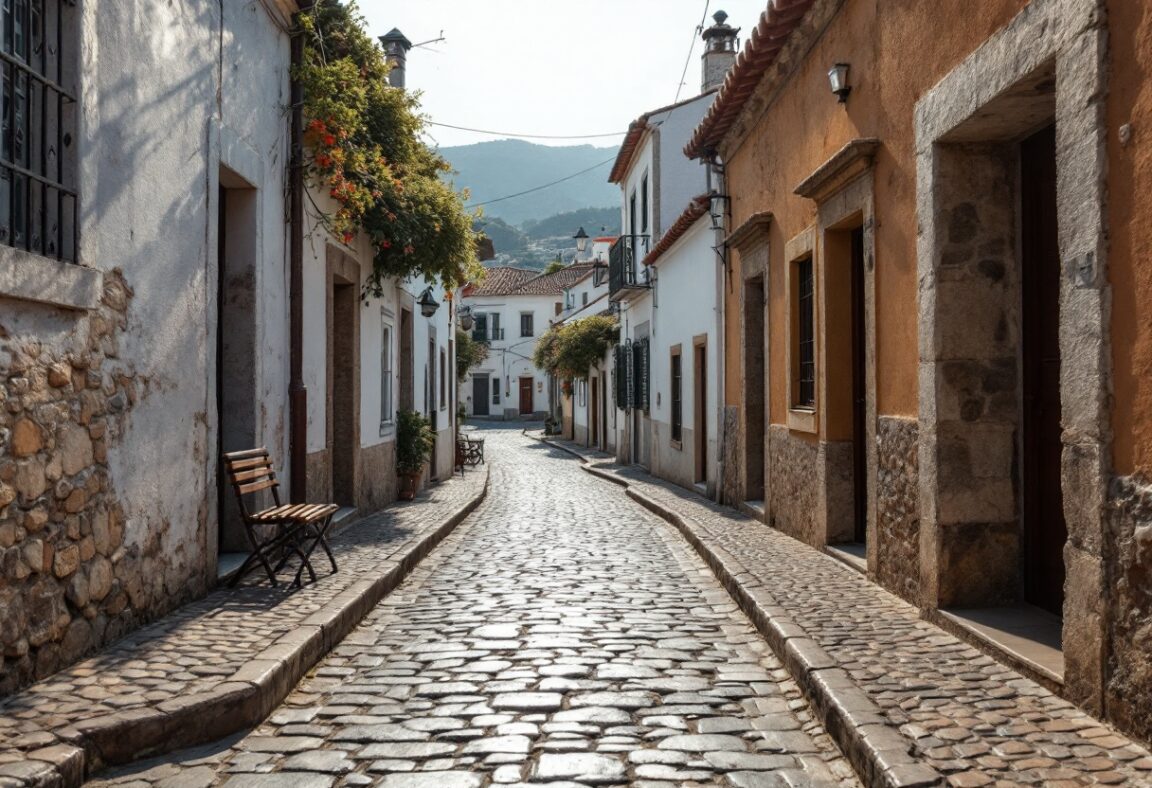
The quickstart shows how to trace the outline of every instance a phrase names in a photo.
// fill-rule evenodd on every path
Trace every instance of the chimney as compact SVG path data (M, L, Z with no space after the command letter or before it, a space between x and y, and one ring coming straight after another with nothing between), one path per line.
M406 55L413 45L399 29L393 28L390 32L379 38L384 50L387 62L392 66L389 76L389 82L392 87L405 88Z
M702 59L702 93L721 86L736 56L737 36L741 28L734 28L725 23L728 15L720 9L713 16L715 24L704 31L702 35L705 42L705 49Z

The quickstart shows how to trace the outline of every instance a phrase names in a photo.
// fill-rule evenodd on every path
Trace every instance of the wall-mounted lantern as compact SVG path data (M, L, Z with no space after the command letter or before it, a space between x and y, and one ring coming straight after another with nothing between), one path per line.
M573 237L576 242L577 250L581 254L585 252L587 247L588 237L589 237L582 226L581 226Z
M838 98L839 103L846 103L849 94L851 93L852 89L848 82L849 63L837 63L829 70L828 75L830 85L832 91Z
M422 315L427 318L431 318L435 314L438 309L440 304L433 298L431 287L422 292L417 302L420 307Z
M457 315L461 329L465 331L470 331L473 327L474 323L474 319L471 306L461 306L457 308Z

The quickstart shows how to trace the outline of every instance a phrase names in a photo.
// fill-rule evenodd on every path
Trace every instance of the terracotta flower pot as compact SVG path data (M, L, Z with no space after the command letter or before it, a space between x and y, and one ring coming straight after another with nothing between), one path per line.
M398 476L400 482L397 495L399 500L408 501L414 500L417 490L421 473L420 471L410 472L399 473Z

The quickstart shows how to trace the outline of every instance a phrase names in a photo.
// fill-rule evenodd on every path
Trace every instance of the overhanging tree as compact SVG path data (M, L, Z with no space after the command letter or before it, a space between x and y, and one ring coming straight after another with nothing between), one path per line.
M334 213L321 215L333 234L349 243L361 231L368 237L374 252L373 269L365 286L365 295L381 295L386 278L420 277L453 289L481 276L482 270L476 256L477 237L472 228L474 217L463 207L468 194L455 191L440 178L451 166L419 138L425 122L419 114L418 96L387 84L389 67L382 51L366 33L356 3L318 0L311 12L300 17L306 39L304 63L296 71L305 91L307 174L310 185L326 190L337 206Z
M533 360L537 366L560 378L586 380L592 367L600 362L619 336L619 326L613 318L606 316L595 316L551 327L543 336L537 345Z

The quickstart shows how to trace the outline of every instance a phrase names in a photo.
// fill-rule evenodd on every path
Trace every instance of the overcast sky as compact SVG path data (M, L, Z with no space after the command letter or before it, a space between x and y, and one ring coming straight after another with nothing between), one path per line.
M486 0L358 0L373 38L397 27L415 44L442 36L447 40L409 52L407 86L423 92L422 107L434 122L519 134L574 135L622 132L636 115L674 101L690 44L705 9L705 0ZM767 0L715 0L708 4L708 26L713 13L721 8L729 14L728 23L742 28L741 43L755 25ZM459 145L501 138L433 126L429 132L441 146ZM697 36L680 99L699 93L702 42ZM549 144L618 145L621 136L583 140L533 140Z

